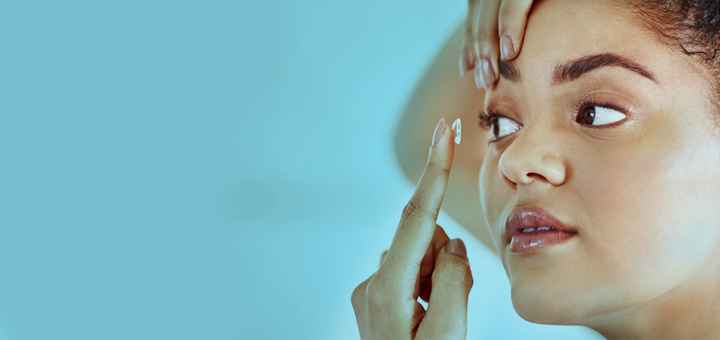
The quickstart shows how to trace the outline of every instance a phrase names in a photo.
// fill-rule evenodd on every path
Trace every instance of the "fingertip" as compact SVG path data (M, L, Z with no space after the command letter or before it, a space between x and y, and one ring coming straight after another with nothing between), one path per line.
M533 0L518 0L516 1L503 1L499 9L498 16L498 31L500 34L501 56L503 60L511 60L517 57L521 48L527 22L527 18L534 2ZM503 46L503 37L507 37L505 44Z
M433 168L432 173L439 170L446 175L450 172L452 166L454 155L454 149L455 145L453 141L454 137L453 130L450 124L446 124L444 118L441 121L443 126L441 129L439 121L434 137L434 144L429 149L426 169Z
M484 87L484 82L482 72L482 68L480 64L480 62L476 62L476 66L474 69L474 74L475 82L477 89L480 89Z
M475 78L477 89L485 88L487 90L491 89L498 78L497 75L499 73L498 58L498 46L494 45L484 44L481 52L476 44L476 52L478 56L475 66Z
M484 58L481 64L483 85L486 90L488 90L492 88L497 78L496 76L497 72L497 66L495 61L491 61L497 59L494 55L490 60Z
M446 128L444 120L444 118L441 118L437 125L433 135L433 141L431 146L434 146L441 138L445 133Z
M443 117L436 128L433 138L433 143L429 149L428 160L428 164L440 164L442 169L449 170L450 165L452 164L452 160L454 153L454 146L452 141L454 137L453 128L450 124L446 124Z
M501 55L501 56L503 60L508 60L515 56L515 50L512 37L508 34L506 33L505 35L504 33L500 39Z
M451 240L446 244L445 249L446 252L449 253L456 255L460 257L464 260L467 260L467 254L465 245L463 241L459 238L456 238Z

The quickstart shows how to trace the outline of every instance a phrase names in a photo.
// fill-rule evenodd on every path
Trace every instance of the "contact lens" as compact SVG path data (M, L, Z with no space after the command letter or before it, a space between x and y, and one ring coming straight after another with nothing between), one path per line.
M459 145L461 142L461 122L460 117L453 122L452 126L453 132L454 130L455 137L454 139L455 143Z

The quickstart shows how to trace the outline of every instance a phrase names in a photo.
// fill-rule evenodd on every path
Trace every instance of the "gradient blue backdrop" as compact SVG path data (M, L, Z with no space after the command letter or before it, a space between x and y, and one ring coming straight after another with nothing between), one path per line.
M415 187L399 171L391 143L400 113L413 88L439 48L464 17L467 5L463 0L273 1L3 1L0 11L0 339L359 339L350 299L351 291L377 269L380 253L389 246L402 209ZM507 281L498 259L443 213L439 221L451 236L465 239L476 276L469 309L469 339L572 339L597 337L585 329L534 325L521 320L512 309Z

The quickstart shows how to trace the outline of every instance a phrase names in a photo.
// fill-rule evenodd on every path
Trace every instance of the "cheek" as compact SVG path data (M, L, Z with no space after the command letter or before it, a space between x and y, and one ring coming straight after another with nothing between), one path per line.
M665 148L663 152L657 152L657 140L653 146L650 142L646 147L638 147L580 163L587 165L579 172L578 189L590 222L583 242L589 258L594 264L599 282L625 282L618 297L627 301L647 299L671 288L700 267L713 251L718 238L716 210L718 206L717 194L718 180L707 169L720 169L715 154L693 146L693 142L674 141L672 148Z

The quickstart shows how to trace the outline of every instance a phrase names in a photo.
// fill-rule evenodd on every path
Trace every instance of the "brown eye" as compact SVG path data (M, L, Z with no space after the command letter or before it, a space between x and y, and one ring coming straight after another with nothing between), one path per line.
M576 121L581 124L591 126L597 126L608 125L622 120L627 117L625 114L613 109L595 105L596 106L588 106L582 109L578 114Z
M592 125L595 119L596 112L594 106L584 108L581 113L577 118L577 122L579 123L583 123L588 125Z

